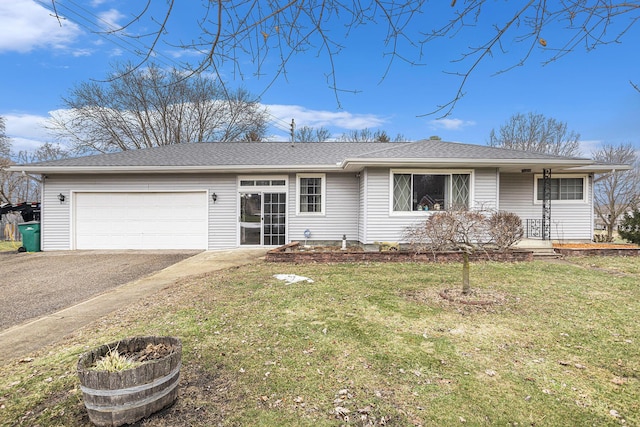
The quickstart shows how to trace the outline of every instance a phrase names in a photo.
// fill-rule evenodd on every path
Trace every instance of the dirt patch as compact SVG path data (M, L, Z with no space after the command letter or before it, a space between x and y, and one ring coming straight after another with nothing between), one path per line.
M507 298L505 294L497 291L472 289L468 294L463 294L461 289L444 289L439 292L440 297L452 303L480 307L487 307L495 305L501 305L507 302Z
M402 295L407 299L422 304L427 304L453 308L459 311L470 311L479 310L488 311L500 306L506 305L509 301L509 295L499 291L488 289L478 289L472 288L471 292L467 295L462 294L462 289L457 289L427 290L419 290L407 292Z
M187 364L182 367L178 394L178 398L172 406L155 414L135 425L150 427L162 427L173 426L177 427L199 425L221 425L225 419L227 413L232 411L239 399L228 395L229 390L233 387L233 383L224 377L213 374L208 370L195 365ZM223 371L222 366L218 366L217 372Z

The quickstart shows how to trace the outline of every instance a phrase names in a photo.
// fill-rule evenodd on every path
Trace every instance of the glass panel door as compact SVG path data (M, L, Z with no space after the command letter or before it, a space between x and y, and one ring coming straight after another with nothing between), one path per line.
M264 213L263 236L263 244L270 246L279 246L285 244L286 226L285 228L286 210L286 193L264 193L263 211Z
M286 193L240 193L240 245L255 245L278 246L285 244L286 232Z
M240 245L262 245L262 240L261 230L262 228L262 193L240 193Z

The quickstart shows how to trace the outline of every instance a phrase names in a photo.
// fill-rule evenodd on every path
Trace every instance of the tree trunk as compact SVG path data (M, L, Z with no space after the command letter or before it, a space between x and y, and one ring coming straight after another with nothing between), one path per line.
M613 242L613 233L615 225L615 220L613 220L608 224L607 229L607 242Z
M470 285L469 273L470 269L469 260L469 253L465 251L463 254L463 263L462 286L462 294L466 295L470 293L471 290Z

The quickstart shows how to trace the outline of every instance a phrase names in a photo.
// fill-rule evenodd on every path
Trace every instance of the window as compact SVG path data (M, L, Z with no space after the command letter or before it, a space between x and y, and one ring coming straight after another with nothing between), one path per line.
M393 174L393 211L397 212L416 211L434 211L451 209L468 208L469 204L470 184L470 173L409 173L399 172Z
M257 187L278 186L286 186L286 180L282 179L260 179L256 180L250 179L240 179L240 187L254 187L259 186Z
M583 201L585 193L584 190L584 177L570 177L566 178L550 178L551 200L576 201ZM537 185L537 201L541 202L544 198L543 178L537 178L536 187Z
M299 214L324 214L325 196L325 178L324 174L315 175L307 174L299 174L297 182L298 184L298 198L299 196L298 211Z

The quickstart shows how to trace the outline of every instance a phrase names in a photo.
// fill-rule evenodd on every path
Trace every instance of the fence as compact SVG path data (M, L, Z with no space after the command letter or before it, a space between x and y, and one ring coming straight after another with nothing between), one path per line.
M19 229L18 224L29 221L40 221L40 203L36 202L24 202L17 204L4 204L0 206L0 240L15 241L21 241L22 239Z
M15 211L13 212L8 212L0 216L0 240L17 241L21 241L22 239L19 229L18 224L25 222L20 212Z

